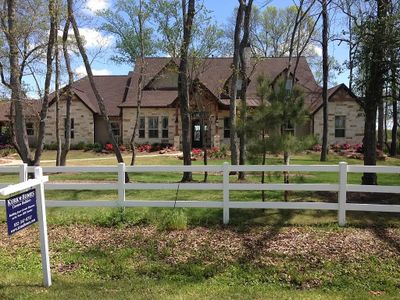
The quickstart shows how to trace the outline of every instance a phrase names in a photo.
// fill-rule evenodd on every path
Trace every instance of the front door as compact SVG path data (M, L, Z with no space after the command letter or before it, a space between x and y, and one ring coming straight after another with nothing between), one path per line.
M198 120L193 120L192 123L192 148L202 148L203 145L201 128L200 121Z

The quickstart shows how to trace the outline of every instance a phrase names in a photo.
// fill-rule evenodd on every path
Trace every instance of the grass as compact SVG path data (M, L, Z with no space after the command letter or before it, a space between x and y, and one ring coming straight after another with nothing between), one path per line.
M306 210L296 211L232 209L230 226L222 227L222 209L186 209L128 208L124 210L112 208L50 208L48 212L53 286L48 290L41 287L41 274L36 225L19 233L10 239L6 237L5 215L3 207L0 211L0 299L175 299L376 299L397 299L400 292L400 219L398 214L348 212L346 229L338 227L336 212ZM221 201L222 193L218 191L162 191L127 191L127 199L154 200L202 200ZM117 198L117 191L46 191L46 199L71 200L112 200ZM51 174L51 181L117 181L116 173L86 173L82 174ZM115 164L115 158L105 155L90 155L81 151L73 151L69 165ZM323 182L338 182L337 173L292 173L292 182L318 183ZM131 175L131 180L139 182L179 182L181 173L140 173ZM335 201L336 194L302 192L292 192L290 201ZM138 164L179 165L183 162L173 157L147 157L138 157ZM231 200L259 201L262 195L259 191L232 191ZM293 156L291 164L318 164L318 154ZM400 175L379 175L379 184L400 185ZM282 200L282 192L267 191L267 201ZM0 182L18 182L17 176L0 174ZM349 174L349 183L360 183L360 174ZM400 165L400 160L389 158L380 165ZM282 182L281 175L270 173L269 182ZM269 157L268 164L282 164L282 157ZM247 182L260 182L259 174L250 173ZM330 156L327 164L337 164L344 157ZM221 182L221 175L209 174L209 182ZM43 159L52 159L54 152L46 151ZM195 173L195 180L202 181L203 174ZM224 160L213 160L209 164L222 164ZM361 164L359 160L346 160L351 164ZM398 196L390 200L399 204ZM102 160L83 160L94 157ZM203 164L198 160L193 164Z

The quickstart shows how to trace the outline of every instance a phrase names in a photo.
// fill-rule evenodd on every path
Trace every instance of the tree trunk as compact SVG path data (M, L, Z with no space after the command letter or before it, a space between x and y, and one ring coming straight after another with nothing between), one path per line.
M251 52L249 51L250 47L250 25L252 6L253 0L249 0L244 10L244 14L243 35L240 45L239 53L240 55L240 73L242 81L241 92L241 104L240 117L243 123L245 123L247 118L247 91L248 79L249 75L247 71L250 60ZM241 130L240 134L240 138L239 165L245 165L246 157L246 134L245 130ZM239 172L238 179L243 181L245 178L245 172Z
M35 154L33 165L39 165L40 161L43 150L46 127L46 123L48 108L48 104L49 96L52 74L53 53L55 40L55 36L59 30L56 26L57 21L55 15L55 0L50 0L48 6L50 17L50 25L49 38L47 47L46 60L46 72L45 79L44 92L42 106L40 114L40 119L38 137Z
M285 165L289 165L290 163L290 157L288 152L286 150L284 153L284 163ZM284 174L284 182L285 184L289 184L290 179L289 178L289 172L285 171ZM289 191L284 190L284 201L288 202Z
M190 126L191 121L189 103L188 55L188 51L190 42L191 41L192 27L195 11L195 0L189 0L188 5L188 9L186 12L186 1L182 0L183 22L184 29L183 32L183 39L180 51L180 59L178 79L178 96L180 103L180 108L182 128L182 145L184 165L191 165L191 149ZM192 172L184 172L181 182L185 182L192 181Z
M80 54L82 57L85 67L90 84L97 101L100 111L102 117L107 125L107 130L108 136L110 141L113 146L113 150L116 156L118 163L123 162L123 158L120 150L117 143L114 135L112 129L108 114L105 106L104 101L99 92L94 81L92 70L79 32L79 29L74 16L72 0L68 0L68 16L72 25L75 37Z
M16 0L7 0L8 33L5 34L9 44L10 79L11 95L11 106L14 110L11 116L14 116L13 125L13 134L18 153L24 163L31 165L33 164L32 156L30 150L28 140L21 96L22 96L20 77L19 60L18 58L19 52L17 40L18 34L15 23L16 21L15 15L16 7Z
M141 104L143 92L143 87L145 68L145 62L144 58L145 54L144 43L143 24L143 20L142 15L143 14L142 7L142 0L139 1L139 5L138 22L139 28L140 50L140 65L139 72L140 72L138 80L137 101L137 105L136 116L134 126L130 143L132 151L131 165L135 165L136 159L136 154L137 150L135 141L138 128L140 114L141 108Z
M239 0L239 7L237 13L235 28L234 39L234 48L232 68L232 73L230 91L230 105L229 112L230 140L231 162L232 165L238 165L238 151L237 142L236 119L236 111L237 87L239 68L239 64L240 58L239 54L240 42L241 29L243 20L244 10L244 0Z
M364 109L365 113L364 144L364 165L376 165L376 120L377 108L382 104L382 93L384 85L384 76L385 70L382 62L384 57L384 52L382 40L384 31L385 31L383 19L386 17L388 5L387 0L378 0L377 11L378 21L378 28L376 28L373 36L373 40L369 46L371 47L371 55L368 79L366 86ZM377 185L377 177L376 173L364 173L362 180L362 184L369 185Z
M60 77L60 66L59 47L58 38L59 16L59 5L58 0L56 0L54 5L55 25L54 43L55 47L54 49L55 69L55 91L56 113L56 139L57 143L56 162L56 166L60 166L61 162L62 142L60 134L60 93L59 89Z
M262 161L262 165L265 165L266 163L266 155L265 138L266 133L265 130L263 130L262 135L263 146ZM265 172L263 171L261 175L261 183L264 184L265 182ZM265 196L265 191L263 188L262 193L262 201L264 202L266 197Z
M322 17L323 21L322 36L322 45L323 67L323 87L322 91L323 109L323 124L322 147L321 152L320 161L327 161L328 145L328 78L329 74L328 49L328 28L329 24L327 6L327 0L322 0Z
M207 143L206 138L206 128L205 111L203 108L203 113L201 116L201 137L203 145L202 144L203 156L203 161L204 165L207 165L208 163ZM204 175L203 182L207 182L208 176L208 172L206 171L205 170Z
M378 136L377 147L379 150L383 150L384 140L384 101L383 103L382 99L378 105Z
M390 155L392 156L396 156L397 154L397 142L398 122L398 106L397 102L398 96L396 83L396 79L395 72L392 71L392 101L393 101L392 105L393 123L392 127L391 138Z
M71 113L72 93L71 89L74 81L73 74L71 66L70 58L67 45L68 34L70 22L69 18L67 18L66 22L64 27L62 40L63 46L63 53L68 75L67 97L66 100L66 115L65 122L64 127L65 125L64 132L65 130L64 142L61 153L60 158L60 165L65 167L67 155L70 149L71 125Z

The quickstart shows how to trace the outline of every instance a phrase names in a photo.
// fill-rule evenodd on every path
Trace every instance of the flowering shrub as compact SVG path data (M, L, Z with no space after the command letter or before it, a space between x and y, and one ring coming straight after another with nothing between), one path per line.
M341 149L344 150L349 150L351 147L351 145L347 143L345 143L341 145Z
M332 143L331 148L333 151L338 152L341 148L342 147L338 144L333 144Z
M125 145L120 145L119 147L120 151L126 151L127 149Z
M192 151L192 156L201 156L203 152L202 150L197 148L193 148Z
M226 158L228 155L228 150L226 145L222 145L221 148L215 147L210 148L212 149L207 150L208 157L212 159L217 159Z
M358 153L362 153L364 152L363 145L364 144L357 144L353 146L353 149Z
M149 144L141 144L143 145L139 145L137 148L138 151L141 152L151 152L152 150L152 146Z
M105 145L105 150L108 151L113 151L113 145L109 143L108 143L106 144Z
M319 144L317 144L313 146L313 151L320 152L321 152L322 148L323 147Z

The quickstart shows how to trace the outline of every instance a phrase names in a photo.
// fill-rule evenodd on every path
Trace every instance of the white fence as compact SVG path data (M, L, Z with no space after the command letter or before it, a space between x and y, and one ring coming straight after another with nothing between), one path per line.
M338 211L338 222L342 227L346 223L346 211L360 211L391 212L400 213L400 205L384 204L374 204L346 203L346 192L387 193L395 193L400 194L400 186L371 186L348 184L347 177L349 173L362 173L366 172L373 173L400 174L400 167L349 165L345 161L335 165L268 165L264 166L254 165L237 166L226 163L222 165L192 166L126 166L122 162L116 166L85 166L43 167L43 173L49 174L56 173L95 173L102 172L118 174L118 181L111 183L56 183L48 182L45 186L45 190L118 190L118 197L115 201L98 200L94 199L82 201L74 200L46 200L46 206L51 207L174 207L223 208L223 223L227 224L229 220L229 212L231 208L246 209L254 208L267 209L299 209L332 210ZM285 184L273 183L230 183L229 173L238 171L253 172L334 172L338 174L338 183L320 183L316 184L298 183ZM230 191L245 191L248 190L301 191L323 191L338 192L338 203L314 202L290 202L230 201ZM222 173L222 183L125 183L125 172L131 173L186 172L184 171ZM220 201L198 201L182 200L178 201L148 200L126 200L126 190L184 190L195 190L222 191L223 196ZM19 173L20 182L27 180L28 172L33 172L34 167L21 166L14 166L0 167L0 173ZM0 188L8 185L0 184ZM4 205L4 201L0 201L0 205Z

